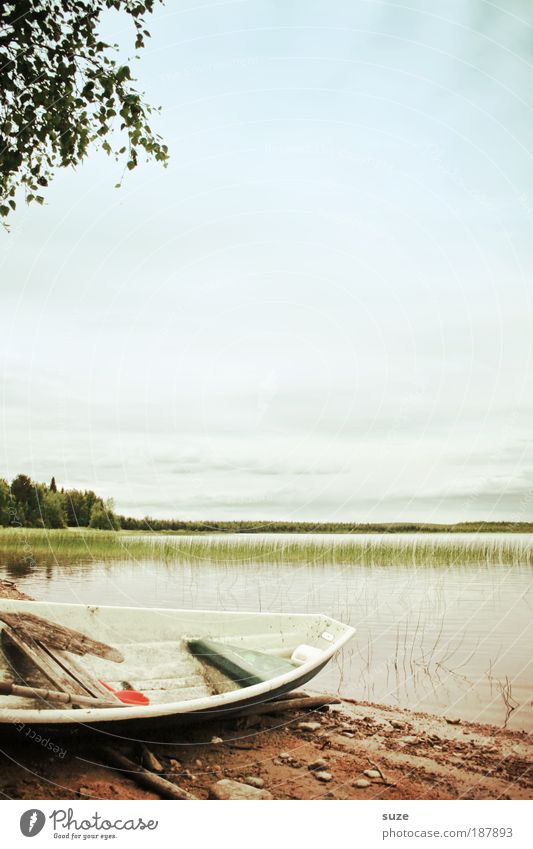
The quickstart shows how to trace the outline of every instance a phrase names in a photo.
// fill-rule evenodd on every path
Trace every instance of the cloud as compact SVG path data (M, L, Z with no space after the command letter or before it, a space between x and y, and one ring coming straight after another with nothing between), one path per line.
M530 283L532 191L528 99L533 83L517 18L506 15L507 59L493 38L480 53L478 35L468 27L471 3L456 4L450 22L435 27L433 17L375 3L309 4L274 3L283 43L272 29L272 3L210 6L210 22L221 38L202 40L203 12L153 17L159 46L140 67L143 89L162 91L161 133L174 142L175 154L166 172L151 166L135 169L117 195L114 162L96 153L80 169L60 169L47 205L16 215L3 260L0 308L3 394L0 422L5 475L24 471L41 480L55 478L115 496L119 509L140 514L251 517L456 519L522 511L531 467L533 320ZM252 63L249 43L238 36L243 12L254 33ZM514 99L493 83L499 72L513 77ZM454 58L457 23L463 29L462 64ZM428 43L435 48L437 78L428 77ZM302 8L308 24L304 34L292 25ZM418 28L417 44L404 40Z

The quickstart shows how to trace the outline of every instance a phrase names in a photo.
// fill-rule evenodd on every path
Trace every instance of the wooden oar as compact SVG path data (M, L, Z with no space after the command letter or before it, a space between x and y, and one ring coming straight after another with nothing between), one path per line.
M119 663L125 659L119 650L102 642L94 640L82 633L29 613L16 613L4 612L0 610L0 620L18 631L23 631L25 636L33 640L38 641L51 648L71 652L78 655L91 654Z
M45 701L57 701L66 704L72 704L85 707L95 707L102 708L121 707L124 703L71 693L67 693L58 691L41 688L19 685L11 681L0 681L0 695L15 696L41 699Z

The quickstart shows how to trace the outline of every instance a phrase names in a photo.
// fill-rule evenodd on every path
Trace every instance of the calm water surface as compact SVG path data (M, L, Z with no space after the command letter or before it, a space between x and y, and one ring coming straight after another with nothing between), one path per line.
M0 556L0 576L16 581L19 587L38 599L84 603L228 610L324 612L357 627L356 637L313 683L313 689L336 692L356 698L501 725L507 720L509 727L533 730L533 570L528 565L498 565L439 567L374 566L210 564L169 565L153 561L92 562L88 564L5 567ZM459 535L418 535L421 540L430 538L457 541ZM347 536L328 536L324 541L333 545ZM531 537L521 535L520 544L531 544ZM290 535L270 535L269 539L282 540ZM516 707L509 715L505 702ZM393 535L379 537L390 542ZM393 538L406 541L406 534ZM474 535L465 535L471 543Z

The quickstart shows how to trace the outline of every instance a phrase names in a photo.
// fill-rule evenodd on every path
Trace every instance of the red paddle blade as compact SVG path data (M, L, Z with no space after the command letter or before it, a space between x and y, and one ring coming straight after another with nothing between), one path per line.
M125 704L138 705L149 705L150 703L149 698L144 694L138 691L132 690L123 690L121 691L115 691L116 697Z
M144 694L139 691L131 690L132 689L118 691L104 681L100 681L100 683L115 695L122 703L133 705L149 705L150 703L149 698Z

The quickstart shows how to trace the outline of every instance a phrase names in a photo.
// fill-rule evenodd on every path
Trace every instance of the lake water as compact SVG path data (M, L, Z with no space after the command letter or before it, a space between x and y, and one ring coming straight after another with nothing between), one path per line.
M324 612L356 627L356 637L311 685L314 690L335 692L355 698L472 720L533 730L533 570L530 565L434 566L351 566L303 564L279 565L235 563L170 565L154 561L135 562L129 561L95 562L73 565L2 566L0 555L0 578L8 578L37 599L83 603L230 610ZM423 535L427 538L457 541L458 535ZM324 544L336 544L347 536L324 536ZM531 545L533 539L522 534L516 543ZM277 541L295 536L275 535ZM393 534L379 538L390 542ZM509 713L507 705L516 707Z

